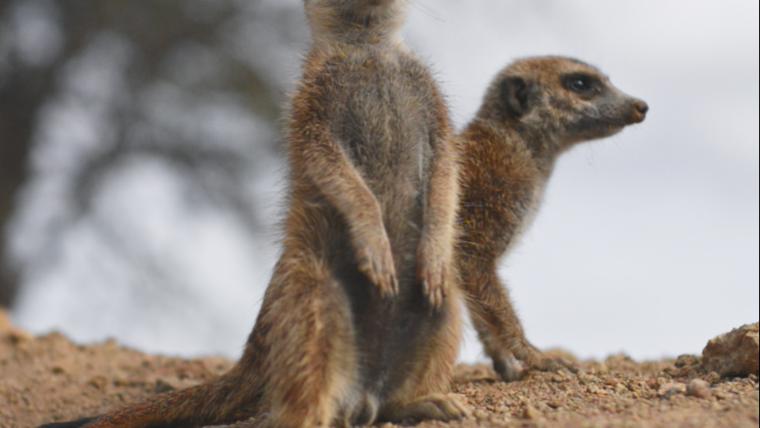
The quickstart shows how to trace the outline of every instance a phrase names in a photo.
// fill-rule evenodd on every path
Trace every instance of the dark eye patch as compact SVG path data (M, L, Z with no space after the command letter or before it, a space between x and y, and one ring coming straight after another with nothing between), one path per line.
M567 89L574 92L587 95L598 91L601 86L599 79L591 75L583 73L572 73L562 77L563 86Z

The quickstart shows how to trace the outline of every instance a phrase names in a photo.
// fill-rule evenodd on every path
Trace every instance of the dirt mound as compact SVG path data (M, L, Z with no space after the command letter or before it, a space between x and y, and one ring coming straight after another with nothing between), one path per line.
M684 356L674 360L640 363L620 354L599 362L579 362L580 373L532 373L523 381L508 384L499 381L489 367L481 366L462 366L458 368L455 389L475 410L471 419L452 424L424 423L420 427L566 427L593 426L618 427L758 427L758 379L756 373L743 378L725 378L702 367L702 358L695 356ZM122 347L111 341L91 346L78 346L58 333L34 338L15 329L0 315L0 427L32 427L45 422L66 420L93 415L149 397L153 394L186 387L210 379L231 367L231 361L218 358L190 360L148 355ZM235 427L252 426L250 422Z

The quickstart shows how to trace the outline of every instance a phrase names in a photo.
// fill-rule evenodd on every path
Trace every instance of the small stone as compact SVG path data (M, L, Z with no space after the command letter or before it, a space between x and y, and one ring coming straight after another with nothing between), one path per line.
M701 359L697 356L686 354L684 355L680 355L674 363L675 367L680 368L699 365Z
M710 398L712 394L709 383L701 379L694 379L688 384L686 392L688 396L706 399Z
M712 385L714 385L720 382L721 378L721 377L717 372L713 371L710 371L703 379Z
M662 398L669 399L675 395L682 394L686 392L686 385L679 383L668 383L661 386L657 394Z
M596 378L586 373L582 373L578 375L579 382L583 385L586 385L592 383Z
M626 393L629 392L629 388L624 385L625 384L619 383L615 385L615 390L616 394L621 395Z
M103 391L106 387L107 383L107 379L103 376L96 376L89 380L88 385L89 385L100 391Z
M477 420L485 420L489 419L490 415L489 413L483 410L476 410L473 415Z
M535 420L539 419L541 415L540 412L530 405L526 405L523 410L522 416L524 418L522 419Z

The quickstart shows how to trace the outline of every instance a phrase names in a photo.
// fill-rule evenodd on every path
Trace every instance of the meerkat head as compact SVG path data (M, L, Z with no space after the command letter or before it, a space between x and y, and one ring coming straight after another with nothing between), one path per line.
M314 39L318 41L331 41L376 43L388 40L394 40L399 38L399 34L405 17L408 0L304 0L306 12L312 31Z
M627 95L610 83L609 78L594 67L575 59L560 57L539 57L520 60L507 67L496 79L490 88L480 115L492 120L502 121L538 136L544 140L553 142L561 149L580 142L607 137L617 133L627 126L645 121L649 107L644 101Z

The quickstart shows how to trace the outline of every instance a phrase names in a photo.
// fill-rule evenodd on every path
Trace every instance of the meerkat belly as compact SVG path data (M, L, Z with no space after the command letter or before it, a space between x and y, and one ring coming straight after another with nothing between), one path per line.
M338 97L346 100L334 126L333 132L342 145L350 159L380 204L387 233L391 242L402 287L410 283L416 262L415 258L417 245L422 230L424 197L427 191L429 165L432 152L427 107L418 100L413 88L413 83L400 78L397 70L380 68L374 70L375 79L360 76L346 78L347 82L362 82L359 86L345 85Z
M414 360L415 344L425 342L419 338L429 334L439 322L433 317L422 298L421 287L416 274L416 253L422 231L424 204L428 183L430 159L432 154L427 106L419 101L414 93L413 82L402 81L397 70L374 70L376 76L371 80L364 77L346 78L347 83L336 96L346 100L332 131L380 204L386 229L393 251L401 294L393 299L381 299L366 278L345 263L348 258L339 261L343 284L352 301L359 352L361 356L361 381L366 389L381 399L406 377L403 368ZM354 81L364 83L356 86L350 85Z

